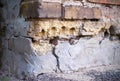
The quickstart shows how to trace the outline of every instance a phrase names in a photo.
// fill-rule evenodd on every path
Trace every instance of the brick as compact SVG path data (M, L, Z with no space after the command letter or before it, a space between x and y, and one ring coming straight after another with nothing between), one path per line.
M23 2L21 6L21 16L22 14L25 18L29 18L33 17L34 18L39 16L38 11L37 13L37 8L38 8L40 4L37 2L32 2L34 3L30 2Z
M78 18L80 19L84 19L84 13L85 11L83 7L80 7L78 13Z
M96 19L100 19L102 15L101 10L98 8L94 7L93 10L95 20Z
M111 4L120 5L120 0L89 0L87 1L97 3L104 4Z
M102 12L102 16L108 19L110 19L110 8L106 7L101 7Z
M75 5L73 5L61 6L61 4L56 2L52 3L54 2L41 2L33 1L31 2L23 2L25 3L21 5L21 12L25 18L62 18L62 17L66 19L98 19L102 16L101 15L100 9L96 8L91 8ZM63 10L62 8L63 6Z
M38 8L39 13L39 17L42 18L57 18L61 17L61 4L59 3L42 3L39 9Z
M61 4L59 3L47 3L47 10L48 10L47 14L48 18L57 18L61 17ZM44 5L44 4L43 3L43 5Z
M39 3L41 2L37 2L33 1L35 2L29 2L31 3L27 2L22 5L21 6L21 14L26 18L57 18L61 17L61 4L59 3L51 3L53 2L49 3L43 2Z
M78 6L74 6L70 5L71 6L65 6L64 9L64 18L67 19L78 19L78 13L79 7Z
M97 19L101 17L99 17L100 15L99 10L96 10L96 13L94 13L95 9L93 11L93 8L87 8L80 6L76 6L70 5L72 6L65 6L64 9L64 15L63 15L65 19L92 19L97 18Z
M84 8L84 18L87 19L93 19L94 18L93 9L91 8Z

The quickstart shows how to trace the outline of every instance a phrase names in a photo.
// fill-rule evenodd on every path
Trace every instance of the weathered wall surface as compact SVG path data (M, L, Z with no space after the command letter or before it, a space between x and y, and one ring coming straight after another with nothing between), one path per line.
M2 70L9 70L18 77L21 78L29 76L29 77L35 75L46 72L61 72L66 73L78 71L82 68L86 68L95 66L108 65L116 65L114 64L120 65L120 28L120 0L114 0L117 2L111 2L111 0L108 1L104 0L47 0L22 0L24 1L18 0L0 0L0 27L1 32L0 35L0 56L2 64Z

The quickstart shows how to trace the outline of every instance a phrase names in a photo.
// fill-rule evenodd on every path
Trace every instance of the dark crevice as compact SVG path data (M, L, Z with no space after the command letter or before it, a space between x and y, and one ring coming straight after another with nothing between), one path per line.
M74 45L75 43L75 41L72 37L69 41L70 45Z
M16 38L21 37L31 39L32 43L38 43L38 40L36 40L32 37L26 36L13 36Z
M100 20L98 19L90 19L90 21L96 21L96 22Z
M112 8L112 5L106 4L105 7Z
M56 72L60 71L61 73L62 71L60 68L59 58L55 52L55 51L56 50L54 46L53 49L52 54L55 56L57 63L56 67L57 66Z
M76 39L79 40L81 38L89 39L93 37L93 35L80 35L76 36Z
M6 34L6 26L2 26L1 22L0 25L0 70L2 65L2 60L3 52L4 48L2 42L3 44L3 40Z
M118 29L115 29L116 27L112 25L109 29L110 30L108 30L110 35L109 38L111 41L118 40L120 40L120 35L116 33L116 30Z
M120 42L120 35L117 35L117 36Z
M13 36L17 38L17 37L21 37L25 38L34 39L32 37L26 36Z
M50 42L48 43L55 45L55 47L58 43L59 37L54 37L48 41Z
M2 60L1 59L3 55L3 52L0 47L0 70L2 65Z
M2 8L4 6L0 0L0 7Z
M110 37L110 33L109 30L106 30L104 33L104 38Z

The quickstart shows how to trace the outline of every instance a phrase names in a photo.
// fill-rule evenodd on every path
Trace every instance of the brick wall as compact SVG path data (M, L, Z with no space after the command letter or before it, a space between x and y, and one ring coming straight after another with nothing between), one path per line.
M89 0L85 3L86 2L78 1L62 1L60 4L60 1L56 2L52 1L51 2L48 0L46 3L46 0L45 0L41 2L36 1L30 2L32 1L24 2L21 4L21 9L22 15L26 18L54 18L69 19L99 19L103 16L107 17L108 18L113 17L113 15L115 15L114 17L118 17L120 13L119 11L115 11L115 12L111 10L110 11L110 7L106 7L102 8L102 7L93 6L94 7L85 6L86 3L91 5L96 5L96 3L100 3L98 4L101 6L101 3L108 4L113 4L118 5L120 4L120 0ZM102 15L102 12L106 13ZM66 3L68 2L68 3L66 6L65 3ZM94 2L94 4L91 3Z
M38 19L31 22L37 21L35 22L39 24L39 26L35 26L36 29L37 28L41 29L40 31L39 29L40 34L41 32L42 29L45 30L46 33L49 33L51 29L49 28L54 27L58 30L56 30L57 34L51 35L53 36L60 35L61 27L65 26L68 29L66 30L70 30L73 26L76 30L76 31L79 31L80 25L80 23L84 24L80 21L88 20L86 21L85 21L83 28L86 30L81 32L79 32L83 35L95 35L99 33L103 28L106 30L105 26L107 29L112 25L115 23L118 23L120 15L120 9L118 4L119 2L119 0L117 0L118 2L117 4L109 0L61 0L44 0L40 1L34 0L29 0L27 1L23 1L21 4L21 15L22 15L29 21L33 19ZM29 35L36 38L36 36L38 37L40 36L32 33L36 32L37 31L34 29L34 32L30 31ZM49 21L50 19L58 19L60 20L54 22L54 20L52 20L52 22ZM40 20L43 19L48 19L48 21L42 21ZM79 24L76 26L76 20L79 21ZM72 24L71 24L70 20L74 20ZM110 4L108 6L108 3L113 3L112 5ZM35 27L33 25L30 25L34 27L32 27L33 29ZM46 27L45 24L40 24L42 23L46 23ZM86 22L89 21L91 22L89 23ZM85 25L85 23L89 24L87 25ZM106 25L109 24L109 27ZM77 32L75 33L78 33L77 35L80 33ZM66 36L70 35L70 33L67 35ZM65 32L69 32L71 31L67 31ZM76 29L75 27L76 27L78 28ZM48 37L50 37L49 34ZM103 3L105 4L100 4ZM47 23L49 22L49 24ZM67 25L66 23L67 21ZM56 24L57 22L57 26ZM47 37L46 35L45 37ZM114 4L116 5L113 5ZM101 24L98 24L99 23ZM91 29L92 28L94 29Z

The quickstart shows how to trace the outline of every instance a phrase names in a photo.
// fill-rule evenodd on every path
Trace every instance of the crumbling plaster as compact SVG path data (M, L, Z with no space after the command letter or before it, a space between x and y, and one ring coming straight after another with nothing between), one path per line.
M73 72L79 71L81 68L96 67L106 65L119 65L120 63L120 45L119 41L120 31L120 6L118 5L113 5L107 6L104 4L99 4L91 3L86 0L76 0L68 0L61 2L61 0L40 0L36 2L41 2L49 4L50 3L52 4L59 3L59 5L63 3L63 7L76 6L78 7L82 5L82 9L88 9L92 10L93 7L97 7L101 10L101 14L97 16L94 12L94 16L86 13L85 17L89 19L82 18L84 19L73 19L74 14L70 14L65 18L69 17L68 19L60 18L55 18L58 17L62 17L56 14L54 18L48 18L44 17L44 13L42 18L38 18L42 16L40 16L37 18L28 18L26 17L33 16L34 16L34 12L29 13L29 15L26 15L26 12L23 12L24 16L20 16L20 12L22 14L21 10L20 9L21 4L21 0L1 0L0 2L4 5L0 8L2 15L3 19L0 23L1 27L5 27L5 32L1 32L5 35L0 38L2 42L0 45L2 48L2 70L9 70L10 68L10 72L14 74L16 77L21 78L30 77L34 75L36 76L41 73L56 72L68 73ZM46 12L48 15L47 17L52 17L54 13L50 12L50 16L49 16L49 12ZM75 7L73 8L69 8L74 10ZM49 9L53 7L50 5L51 6ZM95 11L97 14L99 13ZM95 19L96 17L99 19ZM47 5L42 5L45 6Z

